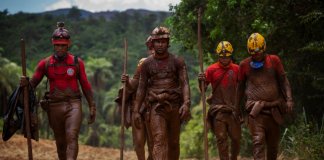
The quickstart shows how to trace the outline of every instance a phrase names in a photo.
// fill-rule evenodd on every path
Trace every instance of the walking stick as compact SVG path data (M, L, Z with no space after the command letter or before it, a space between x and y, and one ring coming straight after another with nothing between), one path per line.
M203 105L203 112L204 130L204 154L205 160L208 160L208 136L207 136L208 134L206 114L206 110L205 93L205 83L206 82L202 81L201 86L201 98ZM198 11L198 43L199 55L199 59L200 69L201 73L204 73L203 64L202 46L201 45L201 13L202 11L201 6Z
M24 109L25 127L25 131L27 135L28 155L29 159L30 160L34 159L33 158L32 151L31 137L30 124L30 120L29 103L29 91L28 89L29 85L25 85L23 89L24 96L23 94L24 104ZM23 39L21 39L21 51L22 73L26 78L26 58L25 47L25 43Z
M121 146L120 151L120 160L123 160L124 141L124 123L126 122L124 122L125 104L126 90L127 92L126 82L123 82L123 92L122 103L121 120L121 133L120 142ZM126 37L124 40L124 59L123 74L126 74L127 66L127 56L128 58L127 50L128 46Z

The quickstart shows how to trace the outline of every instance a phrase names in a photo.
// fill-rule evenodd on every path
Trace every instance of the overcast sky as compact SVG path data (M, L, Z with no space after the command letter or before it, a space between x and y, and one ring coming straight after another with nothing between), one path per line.
M0 11L7 9L11 15L20 11L31 13L37 13L45 11L53 10L61 8L69 8L72 6L76 6L80 9L84 9L93 12L105 11L109 10L110 11L114 10L123 11L130 8L137 9L145 9L155 11L169 11L169 4L176 5L182 0L0 0Z

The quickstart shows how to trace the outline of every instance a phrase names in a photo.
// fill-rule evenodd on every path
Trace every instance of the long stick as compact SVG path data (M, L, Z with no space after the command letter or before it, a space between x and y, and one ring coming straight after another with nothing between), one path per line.
M29 160L31 160L33 159L32 150L31 138L30 123L29 100L29 96L28 85L27 85L23 87L24 99L24 108L25 126L25 131L27 135L28 154ZM25 43L23 39L21 39L21 52L22 72L23 76L26 76L26 58L25 47Z
M203 112L204 130L204 154L205 160L208 160L208 138L207 134L208 134L206 114L206 110L205 93L205 83L206 82L202 81L201 86L201 98L203 105ZM201 45L201 13L202 11L201 6L198 11L198 43L199 55L199 59L200 69L201 73L204 73L203 64L202 46Z
M124 81L123 86L123 92L122 103L121 120L121 133L120 142L121 146L120 151L120 160L123 160L124 141L124 127L125 119L124 121L125 105L125 100L127 88L126 89L126 84ZM127 50L128 47L127 40L125 37L124 42L124 59L123 74L126 74L127 68L127 59L128 55Z

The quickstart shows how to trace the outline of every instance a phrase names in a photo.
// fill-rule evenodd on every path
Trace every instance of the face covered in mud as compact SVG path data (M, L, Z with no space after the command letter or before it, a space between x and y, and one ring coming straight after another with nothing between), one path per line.
M153 46L156 54L161 54L166 53L169 46L169 39L164 39L165 38L161 39L157 39L153 41Z

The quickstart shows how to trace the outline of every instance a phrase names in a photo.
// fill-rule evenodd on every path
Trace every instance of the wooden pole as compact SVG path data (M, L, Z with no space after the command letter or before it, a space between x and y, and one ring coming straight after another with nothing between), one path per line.
M30 123L29 100L29 85L25 85L23 89L24 96L23 94L24 104L24 116L25 126L24 128L27 136L28 154L29 160L31 160L33 159L32 150L31 138ZM26 58L25 47L25 43L24 39L21 39L21 53L22 71L22 75L26 77Z
M208 130L207 126L206 109L206 103L205 98L206 100L205 93L205 83L206 82L202 81L201 86L201 98L203 106L203 113L204 131L204 154L205 160L207 160L209 159L208 154ZM201 6L198 11L198 41L199 59L200 69L201 73L204 73L203 64L203 59L201 41L201 13L202 11Z
M126 83L125 81L123 84L123 92L122 103L121 120L121 134L120 141L121 145L120 150L120 160L123 160L124 141L124 127L125 121L124 117L125 109L125 100L127 88ZM127 39L125 37L124 42L124 59L123 74L125 75L127 71L127 61L128 55L127 51L128 47Z

